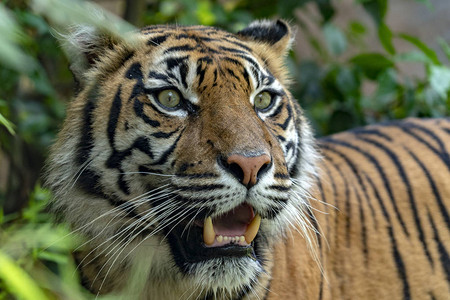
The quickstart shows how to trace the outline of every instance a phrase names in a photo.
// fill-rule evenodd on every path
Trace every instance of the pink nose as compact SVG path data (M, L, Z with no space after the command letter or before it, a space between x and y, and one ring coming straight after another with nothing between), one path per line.
M234 176L239 179L241 183L249 188L257 183L258 177L266 167L270 164L271 160L269 156L265 154L263 155L253 157L249 157L237 154L234 154L228 157L227 161L229 169Z

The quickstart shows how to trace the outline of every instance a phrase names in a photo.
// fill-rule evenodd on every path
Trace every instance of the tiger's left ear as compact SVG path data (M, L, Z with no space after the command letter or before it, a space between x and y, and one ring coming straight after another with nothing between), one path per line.
M245 40L249 40L261 43L266 44L276 52L284 56L290 48L294 40L294 32L287 22L283 20L269 21L271 20L261 20L252 22L249 26L242 30L236 34Z

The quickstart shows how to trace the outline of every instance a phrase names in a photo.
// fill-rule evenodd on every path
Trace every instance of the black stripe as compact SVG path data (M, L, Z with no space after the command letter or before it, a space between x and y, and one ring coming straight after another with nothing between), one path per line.
M175 199L177 201L185 203L187 202L196 203L211 203L211 201L215 200L219 200L223 198L223 196L221 195L213 197L215 198L207 197L208 198L200 197L193 197L195 196L190 197L186 197L179 195L177 195Z
M448 282L450 283L450 259L449 254L444 245L439 235L439 232L437 228L429 211L428 212L428 216L431 226L432 227L434 236L433 237L437 244L438 251L439 253L439 257Z
M440 158L448 169L450 172L450 161L449 154L446 150L445 146L440 138L430 130L413 123L409 122L404 123L405 126L400 126L399 128L409 135L413 137L421 143L426 146ZM411 128L417 129L417 130L421 131L429 136L437 142L440 147L440 151L438 150L425 140L421 137L412 131Z
M346 247L349 248L351 244L350 234L351 222L352 218L351 217L351 208L349 198L350 200L350 188L349 183L346 176L344 176L343 172L340 168L330 157L325 155L325 159L327 159L333 166L339 174L344 182L345 198L345 234ZM345 156L344 155L333 148L329 147L328 148L323 145L320 146L323 147L328 150L335 153L340 156L345 158ZM337 224L338 218L336 218L336 228L338 228Z
M388 141L392 141L392 138L384 133L380 131L377 129L371 129L363 127L361 128L359 128L351 130L350 132L356 135L362 135L360 134L367 135L371 135L382 138Z
M439 207L439 210L442 215L445 222L447 226L447 228L450 228L450 218L446 207L443 201L438 188L432 175L425 165L413 152L408 149L406 149L408 152L413 158L421 168L425 174L428 181L431 187L434 196Z
M144 112L143 109L144 104L136 98L134 102L134 110L137 116L142 119L145 123L153 127L158 127L160 126L160 122L159 121L150 119Z
M228 38L226 38L222 39L230 43L240 47L251 53L252 51L252 49L240 42L234 41L229 39L229 37L234 38L232 39L236 39L236 37L232 36L228 36Z
M283 122L285 123L279 124L277 123L275 124L284 130L286 130L286 129L289 123L292 118L292 108L290 106L286 106L287 108L287 113L288 115L285 121Z
M161 156L159 160L150 164L151 165L153 166L158 165L162 165L167 162L168 158L169 158L170 154L172 154L176 147L183 133L182 131L170 148L165 151Z
M168 36L166 35L163 35L159 36L153 37L148 40L147 45L152 46L159 46L167 40Z
M274 176L274 178L286 179L290 179L290 178L289 174L285 173L275 173Z
M171 136L177 132L178 132L179 128L177 128L177 129L171 132L166 133L164 132L159 132L153 133L150 135L156 138L166 139L171 137Z
M169 79L170 78L166 75L162 73L159 73L151 71L149 74L149 78L151 78L161 80L168 81Z
M233 72L234 71L228 68L225 70L233 77L239 81L240 81L240 78Z
M391 184L386 175L383 169L377 159L371 154L362 150L362 149L352 144L329 137L330 138L326 138L320 139L324 142L339 145L343 147L349 148L354 150L360 153L374 165L383 183L384 188L387 192L391 201L392 206L393 206L396 217L400 224L405 234L409 237L409 232L407 229L402 217L400 213L393 194ZM330 145L322 144L320 146L327 149L334 149L329 146Z
M255 69L256 71L261 72L260 68L257 62L252 58L248 56L244 55L237 55L237 57L239 57L245 60L251 64ZM258 77L257 75L254 77Z
M252 87L251 86L250 79L249 80L249 75L246 69L244 67L243 72L243 77L245 80L247 84L248 88Z
M143 165L140 165L138 168L138 172L142 173L145 173L143 174L140 175L148 175L150 174L144 174L146 173L153 173L160 174L164 174L161 170L153 169L151 169Z
M268 195L264 197L272 201L276 202L287 203L287 201L290 199L287 197L276 197Z
M191 46L186 44L187 45L178 46L174 46L166 49L164 52L165 53L175 52L180 51L191 51L195 49L195 48Z
M99 96L98 85L94 84L92 89L88 92L87 101L83 109L83 113L82 120L83 120L81 132L80 139L77 145L76 160L77 164L81 166L84 163L89 159L92 150L94 146L93 127L93 113L96 108Z
M394 261L397 267L398 274L402 282L403 286L403 300L407 300L411 299L410 289L408 281L404 263L400 253L398 250L393 230L391 226L388 226L388 231L392 248L392 250Z
M143 78L143 74L141 70L141 64L137 63L134 63L128 70L125 77L131 80L137 80L136 84L135 84L128 100L129 104L131 100L140 95L143 94L144 89Z
M389 157L394 164L399 173L407 192L410 205L412 210L415 223L423 249L430 263L432 263L432 259L427 246L420 218L417 210L417 206L415 198L412 192L412 187L409 180L407 175L401 162L397 155L387 147L381 143L375 140L369 138L361 137L360 135L359 139L364 141L385 152Z
M130 66L130 67L127 71L125 77L129 79L135 80L142 81L143 77L143 74L141 70L141 64L139 63L134 63L134 64Z
M286 191L284 192L290 191L290 187L288 187L280 185L271 185L267 187L269 188L267 189L271 189L281 191Z
M219 46L219 49L223 51L234 53L242 54L243 55L247 55L248 53L248 52L232 48L225 47L223 46Z
M178 190L183 191L209 191L214 190L221 189L225 188L225 185L221 184L208 184L206 185L196 185L182 186L174 185L173 187Z
M204 80L205 75L206 71L206 67L204 68L202 68L202 61L199 60L197 63L197 67L196 72L197 76L199 76L198 83L198 87L200 87Z
M77 186L86 192L92 195L98 196L98 197L106 199L108 198L104 193L100 184L100 176L93 170L89 168L85 168L79 176L77 180Z
M219 175L212 173L200 173L196 174L176 174L177 177L189 178L193 179L202 178L218 178L219 176Z
M320 179L319 177L316 177L317 186L320 192L320 198L324 203L328 203L326 198L325 195L321 180ZM321 229L317 226L313 226L316 228L315 232L319 247L319 249L322 249L322 241L319 229ZM314 222L317 222L315 217L312 211L309 213L312 219L314 219ZM329 230L329 222L327 222L327 231L325 235L326 236L328 236ZM328 214L327 209L328 211L328 208L326 204L325 207L324 205L325 209L326 209L325 214ZM322 251L320 251L321 259L322 261Z
M390 216L380 195L379 194L378 189L373 182L366 172L363 172L365 178L369 184L375 195L375 197L377 200L381 208L383 215L388 223L391 225L391 221Z
M187 64L184 60L183 63L180 64L180 76L182 81L182 85L183 85L185 89L188 89L187 80L186 80L188 73L189 69Z
M117 126L118 121L121 110L122 105L121 94L121 86L119 86L113 101L110 109L109 118L108 122L107 129L108 138L110 146L114 149L115 147L115 133Z
M281 142L285 142L286 140L284 136L278 135L276 136L278 140L279 139ZM295 176L290 176L293 177Z
M168 70L171 70L181 64L187 63L185 61L189 59L189 57L187 54L186 56L178 57L170 57L166 59L165 59L164 63L166 64ZM174 79L177 79L175 76ZM169 74L168 74L169 76L171 75Z
M273 113L268 116L268 118L274 118L276 116L281 113L281 111L285 105L285 102L281 102L281 103Z

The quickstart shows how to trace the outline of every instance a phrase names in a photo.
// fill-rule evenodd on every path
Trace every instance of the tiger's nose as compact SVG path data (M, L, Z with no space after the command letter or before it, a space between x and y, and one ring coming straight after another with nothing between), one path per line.
M271 162L271 158L266 154L258 156L250 157L242 155L237 154L233 154L227 158L225 168L229 172L241 182L245 186L249 189L250 188L255 185L264 172L268 170Z

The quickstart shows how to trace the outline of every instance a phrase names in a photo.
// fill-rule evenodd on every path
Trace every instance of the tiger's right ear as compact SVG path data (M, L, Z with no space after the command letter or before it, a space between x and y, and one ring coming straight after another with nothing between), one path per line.
M76 80L79 84L83 85L86 79L86 75L89 70L95 67L98 62L100 56L108 49L112 49L119 42L106 32L100 32L100 30L92 26L82 25L76 25L71 28L69 34L60 34L63 48L70 62L70 68Z
M255 21L250 24L245 28L237 33L241 38L268 45L273 51L282 57L286 55L292 44L294 39L295 32L287 22L283 20L277 20L273 21L267 20L258 20L260 21Z

